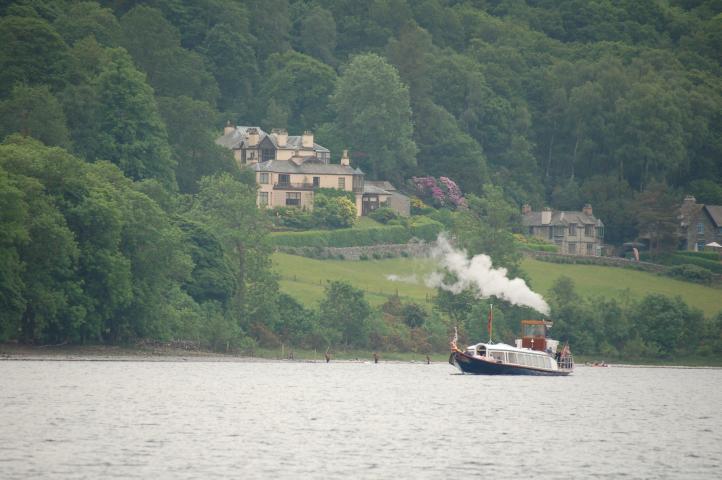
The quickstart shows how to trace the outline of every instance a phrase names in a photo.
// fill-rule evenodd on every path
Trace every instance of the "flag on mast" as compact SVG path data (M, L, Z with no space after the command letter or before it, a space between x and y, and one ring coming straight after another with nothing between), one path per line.
M491 343L492 334L493 314L493 304L490 304L490 309L488 315L488 323L487 327L489 336L489 340Z

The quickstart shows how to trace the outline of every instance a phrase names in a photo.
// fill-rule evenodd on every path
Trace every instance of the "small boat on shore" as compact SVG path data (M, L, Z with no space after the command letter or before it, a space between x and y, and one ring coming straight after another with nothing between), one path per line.
M469 346L464 350L459 349L456 344L456 334L451 343L451 354L449 358L449 363L458 368L462 373L488 375L528 375L551 376L566 376L573 372L573 358L567 344L555 354L559 348L559 341L547 338L547 330L552 327L552 322L541 320L522 320L522 338L516 339L515 346L502 343L479 343Z

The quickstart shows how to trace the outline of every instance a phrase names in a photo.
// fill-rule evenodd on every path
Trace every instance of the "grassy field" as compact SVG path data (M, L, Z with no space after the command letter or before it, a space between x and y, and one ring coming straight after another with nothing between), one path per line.
M310 307L315 307L322 297L325 283L329 280L345 280L365 291L368 301L373 305L380 305L391 295L397 294L406 299L424 303L434 295L435 291L423 285L423 277L434 269L432 261L407 258L362 261L316 260L298 256L277 253L273 255L274 268L281 277L281 289ZM701 309L708 316L716 315L722 308L722 289L707 287L639 271L619 268L587 265L556 264L529 259L525 259L522 266L529 275L533 288L543 294L547 292L557 278L563 275L570 277L575 282L578 292L584 296L597 295L608 297L616 297L628 291L632 297L640 298L650 293L660 293L670 296L680 295L688 305ZM391 281L388 275L394 275L410 281Z

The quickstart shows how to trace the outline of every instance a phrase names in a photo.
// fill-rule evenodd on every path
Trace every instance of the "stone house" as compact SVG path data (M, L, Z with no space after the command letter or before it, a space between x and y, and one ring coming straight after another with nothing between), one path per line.
M604 233L604 225L602 221L594 216L591 204L586 204L581 211L556 211L546 208L539 212L533 212L530 205L526 204L522 207L522 224L526 235L536 237L557 244L560 253L584 256L601 256Z
M307 131L298 136L289 136L286 130L275 129L269 134L256 126L232 126L229 121L224 130L224 134L216 140L217 144L232 150L238 166L251 168L255 173L259 187L257 201L258 207L292 207L312 209L315 190L319 188L332 188L352 192L355 198L357 216L365 215L388 201L393 193L364 181L364 174L360 169L351 167L348 152L344 151L339 164L330 163L330 150L314 142L313 132Z
M702 251L707 244L714 242L722 244L722 205L711 205L697 204L694 196L687 195L684 199L680 208L680 249L691 251Z

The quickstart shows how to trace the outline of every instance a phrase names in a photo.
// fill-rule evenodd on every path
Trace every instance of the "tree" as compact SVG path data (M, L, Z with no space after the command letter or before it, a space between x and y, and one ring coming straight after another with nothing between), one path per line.
M675 249L677 247L679 223L677 216L680 203L663 183L652 183L646 190L637 194L635 204L637 216L637 228L641 236L649 238L650 244L650 252L654 254Z
M89 160L106 159L119 166L125 174L134 179L155 178L165 185L171 187L175 186L174 168L175 164L171 156L164 124L159 114L152 90L146 83L143 75L134 68L128 55L122 50L111 51L112 61L98 77L99 102L97 116L97 150L89 153Z
M199 50L209 62L209 70L214 76L220 89L219 108L223 111L232 112L246 116L251 116L255 106L251 100L257 96L255 88L259 80L259 73L252 42L251 37L224 22L213 27L207 34Z
M300 131L312 129L329 119L328 100L333 91L336 78L335 72L330 67L311 57L292 51L271 55L266 62L262 98L266 99L265 103L282 109L288 113L287 127L292 131ZM275 112L271 112L269 108L266 113L267 118L271 113L273 118L279 115ZM278 125L266 125L270 128L278 128Z
M13 89L11 95L7 100L0 102L0 139L13 132L18 132L25 136L31 136L51 146L61 146L67 148L71 145L65 116L59 103L47 86L38 86L16 85Z
M413 128L411 122L411 113L408 88L402 84L395 69L382 58L374 53L355 56L345 69L338 82L332 101L337 117L336 123L343 139L359 160L359 166L366 171L371 179L384 178L398 181L411 168L415 165L416 145L412 139Z
M472 255L483 253L491 257L496 268L500 266L507 268L512 276L518 276L520 257L514 246L512 230L519 230L521 221L519 212L516 207L505 199L503 191L498 187L487 183L483 188L482 196L471 195L467 196L468 210L462 210L456 218L454 224L453 231L460 245Z
M201 178L200 188L193 205L192 216L207 224L223 246L226 255L233 260L236 285L233 316L242 327L249 328L255 323L271 325L276 321L268 316L278 314L275 302L277 287L274 276L270 273L270 247L265 238L267 234L267 216L256 205L256 187L241 183L227 173L221 173L213 176Z
M59 85L62 74L63 63L68 47L60 36L49 23L39 18L7 16L0 19L0 97L6 95L16 83L32 84L44 83L52 85Z
M94 2L85 1L76 3L72 2L63 10L53 24L55 28L70 46L84 38L91 36L104 46L113 47L117 45L121 35L120 26L112 10L102 7Z
M321 301L319 307L321 323L326 327L338 329L341 333L343 344L360 346L364 344L366 338L363 338L364 326L371 313L371 309L364 296L363 291L356 288L344 281L334 281L326 284L324 297Z
M192 193L198 190L197 182L202 177L225 171L230 171L236 167L230 151L215 144L216 133L212 128L219 114L206 102L195 100L185 96L178 97L158 97L158 106L168 131L169 142L172 147L173 156L176 166L175 174L180 191L184 193Z
M336 61L334 54L336 46L336 24L332 13L328 10L318 5L314 5L302 18L300 24L300 47L302 52L308 55L318 59L328 65L335 65Z
M195 99L204 100L215 106L219 93L218 85L212 75L207 71L205 62L198 53L183 49L180 45L180 35L176 28L167 21L160 10L140 4L121 17L121 25L123 33L123 44L138 65L148 76L148 81L159 95L166 96L186 95ZM153 48L147 47L153 44Z

